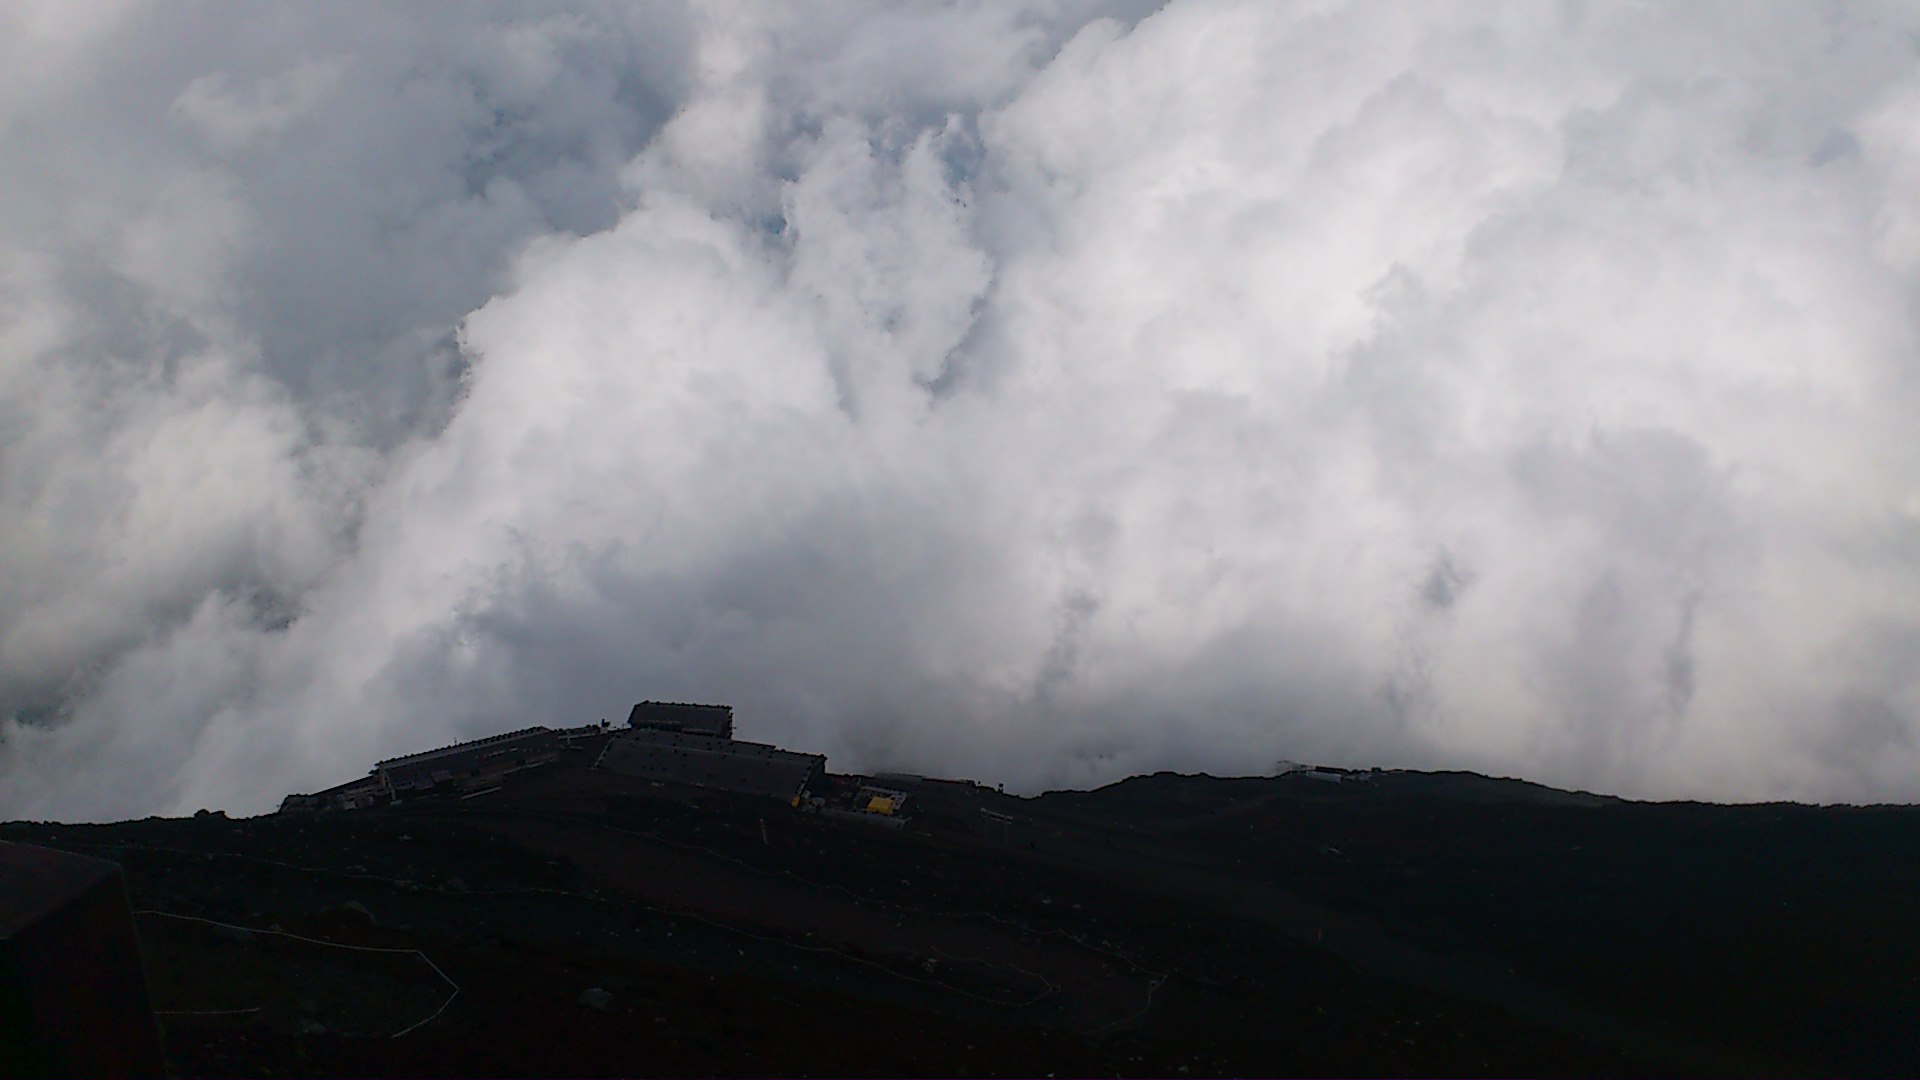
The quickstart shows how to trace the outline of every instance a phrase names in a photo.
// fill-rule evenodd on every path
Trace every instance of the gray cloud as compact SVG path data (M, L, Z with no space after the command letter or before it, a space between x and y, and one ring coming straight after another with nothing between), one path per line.
M873 7L832 12L348 6L307 12L14 9L17 73L0 86L0 218L21 241L0 258L0 709L0 812L106 816L217 805L253 810L398 750L512 724L595 720L639 695L733 700L745 733L828 751L838 766L932 768L1038 788L1161 768L1257 771L1275 758L1474 768L1642 796L1912 799L1920 694L1920 456L1914 291L1920 259L1915 16L1903 7L1236 6L1177 3L1160 10Z

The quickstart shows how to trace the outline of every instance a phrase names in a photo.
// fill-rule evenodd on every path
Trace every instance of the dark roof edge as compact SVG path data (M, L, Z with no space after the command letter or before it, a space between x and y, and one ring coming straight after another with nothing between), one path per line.
M541 725L535 726L449 745L430 750L379 761L374 766L375 770L427 760L449 753L516 740L538 734L551 732L551 728Z

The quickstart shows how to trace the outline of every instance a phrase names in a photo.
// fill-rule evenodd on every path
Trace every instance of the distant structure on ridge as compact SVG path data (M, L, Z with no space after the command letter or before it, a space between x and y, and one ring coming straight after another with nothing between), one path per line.
M733 709L729 705L644 701L633 706L625 729L612 729L605 723L565 729L534 726L378 761L367 776L316 793L290 795L282 802L282 811L356 810L430 796L453 795L468 798L497 791L510 777L560 763L573 751L586 751L576 760L596 771L648 782L775 798L797 807L826 791L824 755L800 753L771 745L733 739Z
M825 756L800 753L765 744L734 740L731 706L654 702L636 703L629 717L629 730L613 735L596 764L597 769L653 782L685 785L782 799L796 805L821 788L825 774Z
M678 731L730 740L733 736L733 710L731 706L686 703L645 701L635 705L629 715L628 726L634 729L650 729Z
M280 808L283 813L361 810L426 799L473 799L525 781L547 791L594 783L587 778L598 774L601 787L692 789L776 799L804 812L900 829L918 809L921 789L946 784L974 790L972 781L939 781L903 774L885 774L871 779L828 776L825 756L734 738L733 708L729 705L644 701L632 706L625 728L614 728L606 721L574 728L528 727L378 761L365 777L314 793L287 795Z

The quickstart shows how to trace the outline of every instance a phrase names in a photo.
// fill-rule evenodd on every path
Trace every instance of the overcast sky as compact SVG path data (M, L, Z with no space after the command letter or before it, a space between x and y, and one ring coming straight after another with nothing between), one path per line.
M218 807L245 813L360 774L377 758L524 725L619 721L639 698L732 702L742 736L829 754L831 767L961 774L1030 791L1162 769L1261 774L1277 759L1481 771L1636 797L1908 801L1920 791L1920 7L1902 3L1079 3L729 5L12 3L0 5L0 817L110 818Z

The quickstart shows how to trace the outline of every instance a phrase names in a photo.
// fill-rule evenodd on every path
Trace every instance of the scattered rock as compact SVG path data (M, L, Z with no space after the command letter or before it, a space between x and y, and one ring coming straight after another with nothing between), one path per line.
M370 926L379 926L378 922L371 912L361 901L351 900L343 905L343 910L354 912L364 917Z
M582 992L578 999L579 1003L595 1009L604 1011L609 1008L613 1000L613 996L610 992L597 987L588 989Z

